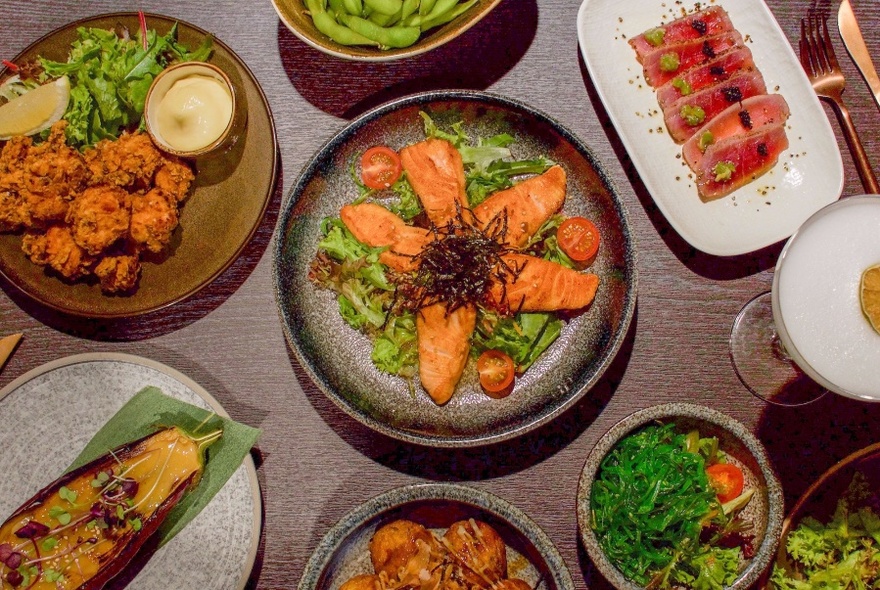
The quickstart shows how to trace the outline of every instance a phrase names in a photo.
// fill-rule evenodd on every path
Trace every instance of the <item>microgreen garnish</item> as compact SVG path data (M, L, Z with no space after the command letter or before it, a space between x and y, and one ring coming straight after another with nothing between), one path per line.
M95 488L101 488L107 483L109 479L109 475L105 472L101 470L91 482L91 486Z
M43 571L43 576L46 581L54 583L63 581L63 575L61 572L51 569L47 569Z
M135 518L128 521L133 530L136 532L140 531L142 527L142 522L140 518Z
M71 520L71 515L64 509L59 506L53 506L49 511L49 516L57 520L60 524L65 525L69 524Z
M62 486L59 491L59 497L64 500L72 504L76 502L78 496L76 492L71 490L65 486Z
M54 549L58 544L58 540L54 537L48 537L43 539L41 543L41 548L45 551L50 551Z

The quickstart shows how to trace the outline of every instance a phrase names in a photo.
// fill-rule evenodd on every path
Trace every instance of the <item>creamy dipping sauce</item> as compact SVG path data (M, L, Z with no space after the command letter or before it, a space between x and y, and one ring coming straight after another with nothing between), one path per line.
M216 141L225 131L232 117L232 97L228 88L219 80L213 77L204 75L191 75L176 81L162 98L157 111L157 127L162 138L171 148L181 151L193 151L201 149Z

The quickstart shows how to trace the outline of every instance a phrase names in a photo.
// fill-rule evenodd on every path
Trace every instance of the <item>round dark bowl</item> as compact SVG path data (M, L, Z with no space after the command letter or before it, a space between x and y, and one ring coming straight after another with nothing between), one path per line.
M579 481L576 509L581 540L592 562L607 580L618 590L642 590L642 586L627 579L605 555L591 526L591 490L602 462L607 454L623 438L652 423L675 423L677 431L686 432L696 429L703 436L718 437L720 449L726 453L729 459L744 471L746 488L753 488L757 491L742 513L742 517L753 526L750 532L754 537L755 556L745 564L737 579L729 588L733 590L744 590L756 583L774 558L783 520L784 504L782 489L762 443L738 421L724 414L706 407L687 403L672 403L654 406L634 413L619 422L603 435L588 456Z
M625 206L600 164L582 142L549 116L520 102L483 92L445 91L420 94L397 100L364 114L340 131L314 156L295 184L283 208L275 244L274 273L276 298L286 338L304 369L322 391L345 412L367 426L392 437L428 446L447 447L475 446L508 439L552 420L584 395L602 376L623 342L635 305L637 278L635 252ZM568 175L567 196L563 213L588 217L596 223L603 237L600 251L590 270L602 280L595 300L588 309L569 320L560 337L520 379L510 397L494 401L481 392L473 365L467 367L453 399L441 408L434 404L416 381L414 392L404 379L379 372L370 359L371 344L366 337L343 323L334 294L317 287L308 280L309 266L317 250L321 221L328 216L338 217L341 206L354 200L358 193L351 176L351 165L362 152L374 145L386 145L396 149L425 139L421 111L428 111L442 129L459 120L472 139L507 132L515 137L514 158L546 156L564 166Z
M342 584L356 575L373 572L369 554L369 542L376 530L385 524L398 519L412 520L441 535L454 522L470 518L487 523L496 530L507 545L508 573L527 582L535 590L574 590L574 584L566 565L553 544L540 527L520 510L507 502L487 492L467 486L447 483L425 483L396 488L371 499L345 515L323 538L307 563L296 590L337 590Z

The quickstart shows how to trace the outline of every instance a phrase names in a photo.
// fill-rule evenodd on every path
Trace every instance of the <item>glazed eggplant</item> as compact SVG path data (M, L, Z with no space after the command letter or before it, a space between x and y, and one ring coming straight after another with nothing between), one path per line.
M177 427L170 427L120 447L79 468L64 475L39 492L22 506L0 526L0 588L18 590L98 590L123 569L160 525L168 514L200 480L205 464L204 449L220 437L221 430L196 440Z

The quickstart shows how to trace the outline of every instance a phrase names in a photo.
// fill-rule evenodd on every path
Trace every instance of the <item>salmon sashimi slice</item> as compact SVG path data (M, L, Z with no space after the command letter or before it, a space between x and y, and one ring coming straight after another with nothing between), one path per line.
M650 86L657 88L693 67L706 63L729 50L743 46L743 38L739 32L733 30L710 37L699 39L671 46L648 56L643 63L643 72L645 80Z
M750 97L766 93L766 86L760 74L756 71L738 75L723 83L703 90L695 94L684 97L664 110L664 117L668 131L677 143L684 142L724 110ZM693 113L698 109L700 116L692 121L688 120L689 113Z
M683 97L722 82L744 71L755 71L755 66L750 49L743 46L728 51L702 65L696 66L676 76L657 89L657 98L661 108L665 108Z
M638 61L642 64L646 56L657 51L661 51L668 46L733 30L733 26L728 15L724 9L719 6L713 6L703 10L680 18L665 25L651 29L631 39L629 43L636 52Z
M697 170L697 185L701 198L706 202L726 195L757 178L771 169L776 163L780 154L788 147L788 141L783 122L765 125L744 135L736 135L709 146L699 163Z
M420 200L428 217L435 226L442 227L455 219L459 210L467 209L468 203L465 188L465 177L461 155L453 145L445 140L432 138L403 148L400 152L401 160L408 179Z
M360 204L343 206L340 211L340 217L345 225L358 241L372 247L389 247L379 255L379 261L399 272L410 272L417 267L416 257L433 238L431 231L407 225L401 218L378 204L368 203Z
M769 125L785 122L789 116L790 112L788 104L782 96L778 94L752 96L739 104L732 105L713 119L698 132L685 142L682 149L683 157L692 170L696 171L704 152L711 144L719 142L733 136L746 134L765 125Z
M477 311L474 306L464 306L448 313L445 303L436 303L420 309L416 315L416 325L419 355L419 371L421 384L437 405L445 404L452 396L466 364L470 348L470 339L475 327Z
M495 193L473 209L473 213L480 228L493 236L497 235L504 245L516 248L523 247L534 234L564 203L566 192L566 172L558 165L550 168L542 174L523 181L508 189ZM503 237L499 233L503 227Z
M512 269L516 270L516 276L511 281L493 283L489 294L490 302L501 310L513 312L524 311L542 311L577 310L585 307L593 301L599 284L599 277L593 274L579 272L550 261L519 253L510 253L502 256L503 261Z

